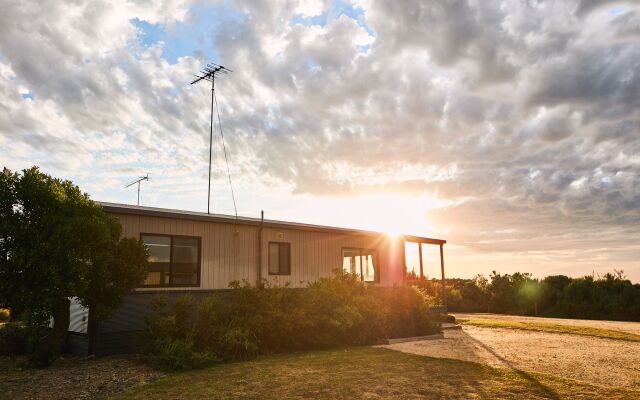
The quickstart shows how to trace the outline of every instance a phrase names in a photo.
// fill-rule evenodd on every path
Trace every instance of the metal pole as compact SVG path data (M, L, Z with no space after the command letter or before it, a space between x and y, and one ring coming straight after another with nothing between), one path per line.
M263 266L262 257L262 251L263 247L262 240L263 236L264 214L264 210L261 210L261 218L259 230L258 235L258 273L257 286L262 286L262 264Z
M212 146L213 126L212 128L213 120L213 116L214 94L214 79L212 75L211 83L212 81L211 98L211 102L210 125L210 140L209 159L209 163L208 186L208 194L207 213L210 214L210 203L211 181L211 173L212 151Z
M441 273L442 283L442 298L443 304L446 310L447 303L445 273L444 266L443 249L443 245L441 244L439 245L440 249Z
M137 204L139 207L140 193L140 186L141 182L139 179L138 183L138 187L137 200Z
M418 242L419 250L419 257L420 273L420 277L418 278L422 278L424 277L423 264L423 256L422 247L422 243Z

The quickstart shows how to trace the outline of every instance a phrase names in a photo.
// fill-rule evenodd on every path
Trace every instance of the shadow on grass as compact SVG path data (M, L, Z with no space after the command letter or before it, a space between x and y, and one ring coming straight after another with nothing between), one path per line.
M503 357L495 351L492 348L481 341L468 334L462 330L462 333L472 341L480 346L492 355L508 368L528 382L539 391L543 393L547 397L551 399L560 399L558 393L543 384L531 374L515 367L510 361Z

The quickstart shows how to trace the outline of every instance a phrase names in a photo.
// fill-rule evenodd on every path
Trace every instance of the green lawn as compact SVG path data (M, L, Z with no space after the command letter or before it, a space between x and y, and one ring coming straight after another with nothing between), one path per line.
M563 398L580 399L603 398L613 399L640 398L640 391L628 391L592 386L584 383L516 370L498 369L473 363L413 355L380 348L361 347L337 350L301 353L263 357L253 361L219 365L211 368L190 372L173 374L146 385L140 386L115 398L120 399L225 399L246 398L267 399L344 398L397 398L401 399L430 398L440 398L489 399L494 398L517 399L556 399Z
M500 319L482 318L475 318L459 319L458 321L463 324L482 327L519 329L560 333L565 333L589 336L612 339L624 340L640 342L640 335L627 332L599 328L583 326L577 326L551 323L540 321L521 321Z

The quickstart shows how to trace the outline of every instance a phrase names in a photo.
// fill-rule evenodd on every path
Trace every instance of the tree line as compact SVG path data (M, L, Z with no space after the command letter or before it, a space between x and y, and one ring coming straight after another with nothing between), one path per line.
M533 278L530 273L501 274L495 271L488 278L482 275L477 275L471 279L449 279L445 280L448 310L462 312L485 312L524 315L571 318L640 321L640 284L634 284L624 276L623 271L614 270L601 276L593 275L576 278L560 275L548 276L542 279ZM441 280L416 280L415 285L421 286L434 296L440 294L442 285Z

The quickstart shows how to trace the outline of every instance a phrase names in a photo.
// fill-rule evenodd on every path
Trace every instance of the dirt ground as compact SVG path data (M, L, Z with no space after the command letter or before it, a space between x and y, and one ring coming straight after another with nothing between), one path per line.
M94 359L81 359L74 357L60 359L55 362L53 367L40 369L26 369L20 367L24 360L0 357L0 399L100 399L135 385L150 381L162 375L132 357L114 356Z
M395 350L434 357L455 359L487 364L491 366L516 370L542 373L576 380L607 387L640 389L640 343L630 341L606 339L579 335L496 328L483 328L464 325L462 330L446 330L443 339L402 343L383 346ZM628 326L629 332L635 332L636 327ZM574 321L558 320L568 324ZM605 329L615 329L608 324ZM598 321L598 327L605 327Z
M564 325L581 326L591 327L603 329L614 330L640 335L640 322L609 321L597 320L564 319L558 318L553 318L531 317L507 315L480 313L467 314L465 313L453 313L457 318L461 319L470 318L479 319L483 318L492 319L512 320L524 322L540 322Z

